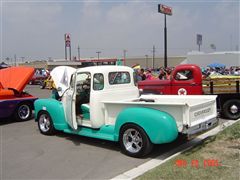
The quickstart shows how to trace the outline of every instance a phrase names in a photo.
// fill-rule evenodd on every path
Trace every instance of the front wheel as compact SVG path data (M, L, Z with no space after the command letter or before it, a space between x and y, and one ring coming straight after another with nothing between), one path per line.
M127 124L122 127L120 133L120 143L122 151L125 154L132 157L142 157L148 154L152 149L153 145L149 139L148 136L142 128L134 124Z
M30 104L26 102L27 103L23 103L19 104L15 111L15 114L14 115L16 120L19 121L24 121L29 120L32 116L32 108Z
M38 125L38 127L41 133L45 135L54 135L56 131L53 124L51 117L48 112L44 111L43 111L41 112L40 112L37 119Z
M235 120L240 118L240 100L236 99L232 99L227 101L223 104L223 114L225 118L226 116L226 118Z

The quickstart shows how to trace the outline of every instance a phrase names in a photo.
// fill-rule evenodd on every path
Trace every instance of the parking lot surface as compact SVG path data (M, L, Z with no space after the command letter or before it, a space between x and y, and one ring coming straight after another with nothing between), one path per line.
M54 136L45 136L39 133L37 125L33 118L31 120L23 122L16 122L11 119L1 119L0 124L0 143L1 157L0 172L1 174L0 179L83 179L108 179L135 167L178 146L180 144L184 143L184 140L179 140L173 143L165 145L156 145L150 156L140 159L132 158L125 155L120 152L120 147L118 143L111 142L67 134L59 132ZM36 85L25 88L28 92L40 98L46 98L50 96L51 90L42 90Z

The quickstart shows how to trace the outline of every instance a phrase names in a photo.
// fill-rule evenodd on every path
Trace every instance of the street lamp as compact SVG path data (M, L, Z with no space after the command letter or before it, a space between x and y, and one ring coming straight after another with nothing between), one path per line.
M100 51L95 52L98 54L98 61L99 59L99 54L102 52Z
M167 65L167 34L166 19L166 15L172 15L172 8L162 4L158 4L158 12L164 14L164 66L166 69Z

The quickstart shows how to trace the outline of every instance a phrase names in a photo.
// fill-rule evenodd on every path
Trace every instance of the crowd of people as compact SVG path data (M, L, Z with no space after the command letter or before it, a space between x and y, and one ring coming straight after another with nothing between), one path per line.
M165 80L171 79L170 78L171 73L174 68L166 68L160 67L162 68L154 69L146 69L140 68L142 69L137 69L137 79L138 81L145 80L152 80L156 79Z
M217 68L212 68L206 67L208 68L202 68L202 74L206 77L213 75L227 75L240 76L240 67L236 67L238 66L234 67L226 68L225 67Z
M171 76L171 74L174 69L174 67L167 67L169 68L159 67L161 68L153 69L148 69L140 68L136 70L137 74L137 79L138 81L147 80L152 80L156 79L165 80L169 80ZM208 67L204 68L202 68L202 74L204 78L214 75L225 75L240 76L240 67L233 67L235 66L228 68L223 67L219 68L218 67L212 68Z

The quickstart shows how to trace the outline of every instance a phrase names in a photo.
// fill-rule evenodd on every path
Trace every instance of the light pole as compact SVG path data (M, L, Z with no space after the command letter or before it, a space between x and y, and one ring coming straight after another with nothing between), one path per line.
M101 52L102 51L98 51L96 52L98 56L98 61L99 59L99 55Z
M172 15L172 8L162 4L158 4L158 12L164 14L164 66L166 69L167 65L167 32L166 19L166 15Z
M79 44L77 50L78 48L78 59L80 62L80 47Z

